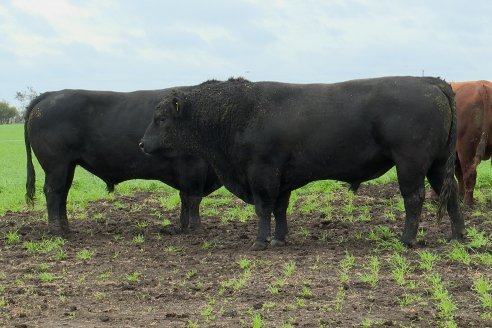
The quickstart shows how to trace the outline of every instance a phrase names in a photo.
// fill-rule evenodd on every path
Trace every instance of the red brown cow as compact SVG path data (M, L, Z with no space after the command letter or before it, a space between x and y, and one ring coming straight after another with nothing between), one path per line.
M492 153L492 117L491 113L492 109L492 82L481 80L482 81L458 82L451 83L455 96L457 111L457 123L458 133L456 150L457 148L456 174L458 179L460 195L464 195L464 201L465 205L474 205L473 193L476 182L476 178L477 174L476 169L481 160L485 160L490 158Z

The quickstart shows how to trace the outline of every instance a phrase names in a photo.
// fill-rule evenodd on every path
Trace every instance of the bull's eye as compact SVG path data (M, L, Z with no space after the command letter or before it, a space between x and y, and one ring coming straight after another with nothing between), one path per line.
M154 120L155 123L157 124L161 123L165 121L165 118L162 116L158 117L157 116Z

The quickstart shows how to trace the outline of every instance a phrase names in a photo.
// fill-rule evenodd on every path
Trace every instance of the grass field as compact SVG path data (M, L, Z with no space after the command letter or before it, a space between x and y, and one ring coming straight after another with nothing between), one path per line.
M70 225L75 234L67 240L45 234L46 220L42 170L37 164L37 201L34 210L24 206L25 180L25 154L22 125L7 125L0 128L0 326L45 327L58 326L81 327L286 327L492 327L492 171L489 161L480 165L475 208L465 210L468 237L463 244L446 240L450 232L447 217L440 222L435 219L436 204L425 202L416 249L407 249L397 241L403 225L404 210L393 170L376 180L364 184L356 196L348 191L346 185L332 181L313 182L293 193L288 211L289 233L287 247L270 248L263 252L248 251L256 232L255 211L222 188L202 200L201 212L204 229L196 234L175 234L172 228L179 217L179 198L177 192L157 181L129 181L117 186L115 194L108 195L103 182L81 169L77 170L68 201Z

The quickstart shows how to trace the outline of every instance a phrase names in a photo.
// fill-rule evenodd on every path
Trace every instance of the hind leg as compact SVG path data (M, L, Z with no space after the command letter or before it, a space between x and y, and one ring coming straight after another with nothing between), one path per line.
M272 167L261 162L257 163L253 163L248 169L249 181L253 196L255 211L258 217L258 228L256 240L250 249L253 250L262 250L266 248L271 236L271 216L276 207L277 201L279 197L278 187L280 182L278 170L274 167ZM283 225L281 215L280 218L277 228Z
M401 242L408 246L413 246L416 242L416 237L418 230L419 222L423 204L425 192L424 185L424 173L417 171L414 167L410 167L410 165L405 164L403 165L397 165L397 175L401 194L404 200L405 211L406 217L403 232L401 238Z
M454 239L462 240L464 236L465 229L465 225L463 216L459 201L457 185L455 180L453 176L450 188L451 188L449 197L447 203L447 210L450 218L452 234L451 238ZM444 165L435 164L429 171L427 175L428 180L433 189L434 189L439 196L443 185L445 174L445 169Z
M44 191L46 199L48 215L48 229L51 234L62 236L66 236L70 233L67 216L66 207L67 196L73 180L75 166L71 165L60 166L60 165L55 168L50 170L46 170L45 178Z
M455 163L455 174L458 181L458 189L459 195L462 199L464 196L464 186L463 175L461 166L461 162L457 159Z
M469 206L473 206L474 204L474 199L473 194L476 183L476 180L477 174L475 165L471 167L469 167L467 171L465 171L463 179L465 188L464 193L464 198L463 200L465 205Z
M463 201L465 205L470 206L474 205L473 192L475 187L477 174L476 169L475 159L476 153L476 149L477 145L472 144L467 147L462 147L461 145L457 145L460 167L461 178L460 181L460 193L462 190L464 197Z
M73 181L75 170L75 165L71 165L68 170L67 173L67 177L65 186L64 190L64 194L63 194L61 199L62 199L60 211L61 215L61 220L62 222L66 222L67 227L68 225L67 210L66 208L67 204L67 197Z

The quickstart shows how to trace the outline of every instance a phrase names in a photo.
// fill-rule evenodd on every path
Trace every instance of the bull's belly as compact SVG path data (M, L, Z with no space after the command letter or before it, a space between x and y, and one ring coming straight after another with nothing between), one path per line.
M117 184L126 181L135 179L158 180L162 181L174 187L172 178L171 177L171 170L166 171L162 169L157 165L150 165L147 162L134 160L120 161L115 160L111 162L107 161L83 161L83 160L76 163L104 181L108 183L112 183Z
M145 179L148 174L143 174L143 172L132 169L128 167L118 166L94 165L93 163L89 164L82 162L79 165L94 175L105 181L114 183L118 183L129 180L136 179ZM156 176L155 179L159 179Z
M310 182L320 180L333 180L342 181L350 183L359 183L377 178L385 173L394 166L393 161L385 156L381 155L363 159L355 158L349 161L341 161L336 159L332 160L314 160L307 163L296 163L292 166L287 166L284 175L283 181L284 189L295 189Z

